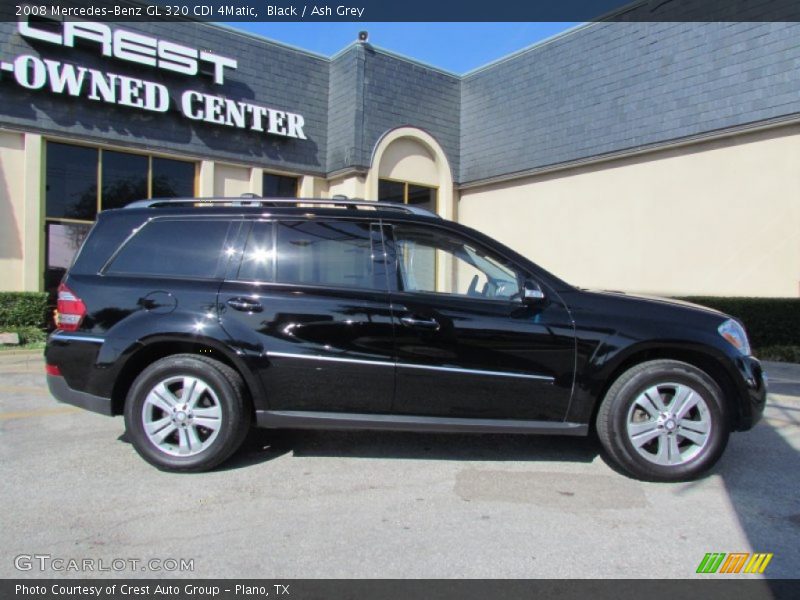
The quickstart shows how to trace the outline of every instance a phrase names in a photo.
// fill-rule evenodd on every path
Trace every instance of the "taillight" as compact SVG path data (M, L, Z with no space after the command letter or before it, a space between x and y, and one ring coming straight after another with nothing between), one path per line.
M45 367L45 371L47 375L56 376L61 376L60 368L56 365L46 364Z
M82 300L75 295L63 282L58 289L56 326L65 331L76 331L80 325L87 312L86 307Z

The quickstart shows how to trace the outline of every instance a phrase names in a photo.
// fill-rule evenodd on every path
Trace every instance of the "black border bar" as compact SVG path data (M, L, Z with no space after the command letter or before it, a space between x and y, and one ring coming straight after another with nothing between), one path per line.
M535 600L549 598L565 600L590 598L594 600L667 599L783 600L796 597L800 581L755 579L745 576L724 579L714 575L691 580L590 580L455 580L437 579L423 580L269 579L265 580L199 579L83 579L44 580L28 579L2 580L0 584L0 599L73 600L93 598L100 600L265 600L459 600L472 599ZM157 594L157 586L169 591Z
M283 1L259 0L0 0L0 20L13 21L44 9L46 14L33 15L41 17L114 22L168 20L191 20L225 22L241 21L298 22L574 22L605 21L656 22L739 22L743 21L800 22L800 3L796 0L508 0L497 2L482 0L405 0L399 1L377 0L287 0Z

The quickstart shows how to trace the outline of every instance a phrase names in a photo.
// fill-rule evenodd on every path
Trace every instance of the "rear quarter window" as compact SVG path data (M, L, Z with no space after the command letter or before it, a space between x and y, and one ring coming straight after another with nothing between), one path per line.
M230 221L218 220L188 220L156 219L146 224L132 237L125 244L113 258L105 270L107 274L164 277L177 277L197 279L212 279L220 277L222 269L229 256L223 249L230 225Z

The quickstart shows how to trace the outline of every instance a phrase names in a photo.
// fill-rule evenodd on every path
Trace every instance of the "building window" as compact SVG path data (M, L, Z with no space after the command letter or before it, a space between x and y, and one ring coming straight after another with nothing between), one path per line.
M101 151L101 171L102 191L100 201L102 209L121 208L134 201L149 197L148 191L149 157L113 151Z
M98 167L99 153L98 149L55 143L47 143L46 206L46 217L51 218L77 220L90 222L96 218L98 198Z
M151 197L156 198L187 197L195 197L195 176L196 168L195 163L157 157L153 157L151 172Z
M65 222L60 223L48 221L45 225L46 255L45 290L51 294L54 303L55 291L78 250L79 250L91 227L89 223Z
M416 205L435 213L437 212L437 188L433 187L420 185L408 182L397 181L388 179L379 179L378 200Z
M46 218L51 219L65 219L89 222L94 221L99 210L121 207L136 200L151 198L194 197L196 163L131 153L72 145L48 141L46 159Z
M100 210L120 207L137 200L149 198L195 197L195 163L152 156L55 142L46 142L45 216L45 289L52 294L69 266Z
M298 194L298 185L299 181L297 177L286 176L269 173L263 173L263 183L262 196L266 198L296 198Z

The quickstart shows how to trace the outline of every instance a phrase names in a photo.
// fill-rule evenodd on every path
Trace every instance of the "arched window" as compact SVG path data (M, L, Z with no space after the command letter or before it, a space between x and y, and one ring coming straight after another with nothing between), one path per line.
M415 205L448 218L453 215L453 184L449 164L441 148L434 138L422 130L410 127L401 127L386 133L377 144L373 153L372 166L367 179L366 192L368 198Z

